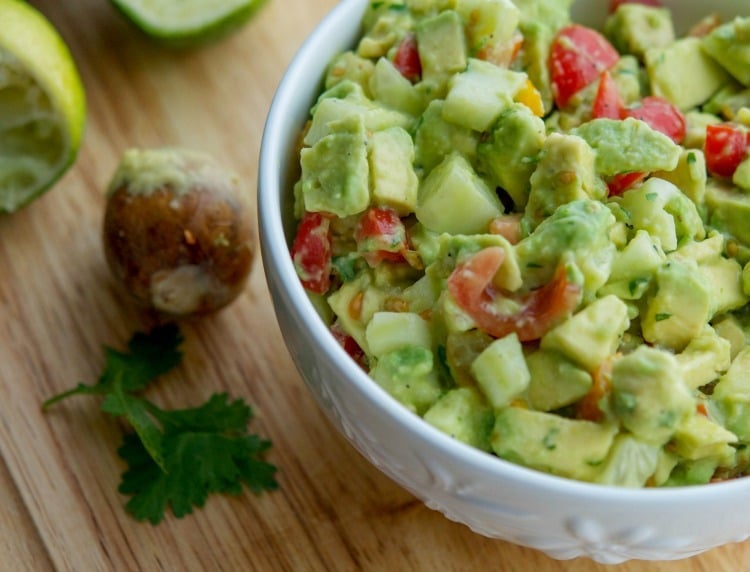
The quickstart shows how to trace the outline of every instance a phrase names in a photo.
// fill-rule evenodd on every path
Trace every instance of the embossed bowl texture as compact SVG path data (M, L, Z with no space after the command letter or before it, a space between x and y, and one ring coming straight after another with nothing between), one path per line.
M636 490L576 482L521 467L462 444L445 435L402 407L363 372L335 341L309 301L295 273L288 251L295 226L291 211L298 136L308 117L309 109L319 93L326 64L338 52L353 46L360 32L360 19L369 0L343 0L325 17L300 48L282 78L268 114L260 154L258 200L259 227L264 268L280 328L289 351L305 383L333 423L368 460L389 477L449 519L463 523L479 534L538 549L559 560L585 556L602 563L618 563L629 559L668 560L688 557L722 544L742 541L750 536L750 478L700 486ZM678 29L713 10L727 16L750 13L748 0L663 0L674 9ZM603 23L609 0L576 1L573 19L592 25Z

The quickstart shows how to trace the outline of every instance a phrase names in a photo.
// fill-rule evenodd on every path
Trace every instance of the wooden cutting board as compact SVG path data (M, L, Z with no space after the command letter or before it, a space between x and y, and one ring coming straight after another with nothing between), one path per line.
M259 260L246 290L233 306L217 315L185 326L184 364L150 391L150 396L167 406L196 406L217 390L246 398L258 413L252 428L274 441L269 459L279 467L279 490L270 494L211 498L204 509L181 520L169 517L158 526L136 522L122 509L126 499L115 490L124 466L115 453L123 428L100 412L96 398L75 397L44 414L39 408L44 399L80 381L95 382L103 364L102 344L122 347L133 332L144 325L110 277L99 245L105 187L125 148L182 145L213 153L241 175L254 201L258 151L264 119L281 73L306 35L334 4L334 0L271 0L248 26L227 40L192 51L172 52L149 42L125 22L106 0L37 0L33 3L51 19L69 44L79 66L88 95L89 113L84 143L76 165L50 193L21 212L0 220L0 570L120 571L125 570L486 570L591 571L607 568L584 559L559 563L537 552L482 537L432 511L369 465L329 424L308 393L293 366L276 325ZM714 550L689 560L670 563L628 563L619 570L742 570L750 559L750 542Z

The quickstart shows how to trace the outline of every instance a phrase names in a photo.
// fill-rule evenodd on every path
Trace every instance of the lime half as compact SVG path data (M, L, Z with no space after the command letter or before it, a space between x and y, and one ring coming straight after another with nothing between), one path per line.
M20 0L0 0L0 212L14 212L47 190L74 162L80 144L84 126L86 110L84 90L72 57L67 47L53 26L36 10Z
M265 0L111 0L135 25L149 35L176 45L189 45L213 40L226 35L246 22Z

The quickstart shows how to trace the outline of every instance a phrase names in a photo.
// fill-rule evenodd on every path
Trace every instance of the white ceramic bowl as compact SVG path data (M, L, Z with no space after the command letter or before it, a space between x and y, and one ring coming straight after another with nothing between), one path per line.
M314 310L296 276L288 251L294 225L291 214L292 186L294 182L295 142L320 88L325 66L334 54L353 45L360 32L360 19L369 0L343 0L319 25L301 47L280 83L267 119L260 156L258 200L260 236L265 271L280 327L297 368L322 408L351 443L380 470L449 519L466 524L478 533L538 549L559 560L587 556L601 563L615 563L630 559L663 560L685 558L722 544L745 540L750 534L750 478L694 487L635 490L594 485L560 478L518 466L457 442L406 410L379 387L340 348ZM679 29L711 10L727 15L750 14L748 0L664 0L665 5L674 7ZM574 19L592 25L602 24L608 0L576 1Z

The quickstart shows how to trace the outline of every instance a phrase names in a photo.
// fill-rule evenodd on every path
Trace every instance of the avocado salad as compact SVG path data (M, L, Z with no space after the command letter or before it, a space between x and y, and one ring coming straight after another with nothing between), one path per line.
M453 438L514 463L571 479L626 487L691 486L750 474L750 80L750 13L726 21L709 14L687 31L676 32L671 12L656 1L613 1L605 26L598 31L571 21L571 0L373 0L366 8L358 43L331 60L301 138L294 204L297 226L290 252L298 277L332 334L355 361L398 402Z

